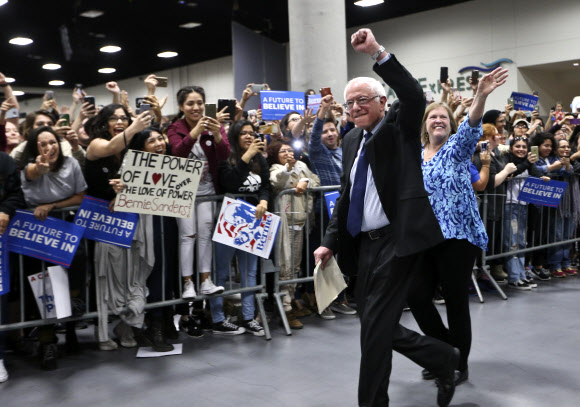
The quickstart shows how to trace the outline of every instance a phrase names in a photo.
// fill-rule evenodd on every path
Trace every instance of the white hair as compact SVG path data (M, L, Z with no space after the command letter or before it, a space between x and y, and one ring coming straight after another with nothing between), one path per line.
M382 84L377 80L373 78L369 77L357 77L350 80L347 84L344 91L344 99L346 103L346 94L348 89L351 84L355 83L363 83L368 85L378 96L382 96L386 97L386 92Z

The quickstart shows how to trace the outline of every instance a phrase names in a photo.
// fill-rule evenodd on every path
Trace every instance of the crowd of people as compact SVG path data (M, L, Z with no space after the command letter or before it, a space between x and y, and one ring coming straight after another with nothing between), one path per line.
M205 163L196 195L249 194L248 202L256 206L256 219L274 210L274 201L279 192L294 188L294 203L290 206L290 195L284 195L279 202L281 221L279 250L274 253L280 268L285 315L292 330L304 328L303 318L318 311L312 284L283 284L285 280L313 273L304 269L307 256L314 265L314 253L329 222L329 214L316 203L317 194L305 194L308 188L340 185L344 162L341 139L356 126L351 116L353 104L340 105L332 94L322 97L318 111L288 112L280 121L262 120L260 110L243 111L247 100L258 95L247 85L232 117L222 109L213 118L205 114L206 95L202 86L186 86L177 92L178 115L167 115L162 111L167 98L157 97L157 77L151 74L144 80L148 110L134 112L126 94L115 82L106 83L113 103L97 107L84 100L84 90L74 89L70 106L45 95L41 106L22 120L7 113L20 107L2 73L0 80L5 99L0 108L0 169L1 176L0 233L4 233L16 209L30 209L41 222L61 208L79 205L86 194L112 202L125 186L118 180L125 152L130 149L194 159ZM530 112L515 111L513 105L484 112L477 95L478 83L472 83L473 97L460 98L449 81L440 85L443 90L441 102L427 102L424 119L416 124L423 151L423 174L437 220L448 216L449 208L437 207L437 199L447 203L445 193L459 184L462 192L454 197L455 227L443 231L444 240L428 253L438 273L424 274L410 291L408 303L424 333L455 345L462 352L456 380L466 381L470 339L468 288L472 267L481 250L504 256L491 262L492 275L497 281L507 279L507 286L522 291L538 287L537 281L576 275L572 245L565 244L523 255L508 252L532 246L568 240L574 235L580 212L580 186L574 174L580 171L579 127L574 124L577 112L566 113L559 102L544 121L537 110ZM141 214L131 249L98 242L89 244L88 251L79 250L71 267L71 298L82 303L84 288L90 280L95 299L83 309L96 309L95 334L99 349L109 351L122 347L149 346L160 352L173 350L170 341L177 339L180 330L193 337L202 336L205 328L217 335L264 334L263 324L256 312L254 291L241 292L241 317L233 321L224 305L224 292L233 267L242 288L259 284L258 257L211 240L219 208L218 201L200 202L191 220ZM3 363L5 344L24 353L27 336L36 339L42 368L57 368L59 325L43 325L31 332L0 333L0 382L9 378ZM530 205L517 199L526 175L569 183L558 208ZM351 315L357 312L351 298L358 279L352 274L348 287L319 317L335 319L334 312ZM16 278L18 261L11 261L13 288L24 283L26 319L40 318L29 286ZM1 297L1 324L13 323L11 308L21 300L15 288ZM444 326L431 301L439 291L448 305L448 329ZM78 350L75 331L78 323L66 322L66 350ZM163 299L184 298L183 304L145 310L145 305ZM24 256L25 276L40 272L41 261ZM108 316L111 312L119 317L113 331L117 341L110 338ZM446 266L458 252L464 256L452 273ZM471 179L456 174L455 169L471 168ZM376 102L362 96L355 101L359 107ZM465 189L481 191L478 204ZM381 85L375 97L386 96ZM482 120L482 135L474 129ZM433 377L428 370L423 372L425 378ZM74 216L65 212L65 220Z

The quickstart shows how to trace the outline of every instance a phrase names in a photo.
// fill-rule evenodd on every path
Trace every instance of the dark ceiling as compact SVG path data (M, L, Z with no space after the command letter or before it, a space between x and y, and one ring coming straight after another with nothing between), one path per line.
M231 20L236 21L278 42L288 42L288 7L288 0L57 0L53 1L9 0L8 4L0 7L0 40L2 52L0 72L17 79L12 88L29 87L49 88L49 80L63 80L68 89L78 82L87 86L131 77L225 56L231 54ZM412 1L388 0L382 5L365 8L352 5L354 0L336 0L337 5L346 7L347 28L459 3L467 0L430 0ZM31 38L34 42L26 47L9 44L10 39L18 36ZM109 44L121 46L122 51L111 54L100 52L99 48ZM88 10L101 10L105 14L96 18L87 18L79 15ZM167 50L176 51L179 55L173 58L158 58L157 53ZM54 71L42 70L42 65L49 62L61 64L62 68ZM189 22L203 23L200 27L188 30L178 26ZM114 74L97 73L98 69L105 67L117 68ZM64 49L70 45L71 54L68 58Z

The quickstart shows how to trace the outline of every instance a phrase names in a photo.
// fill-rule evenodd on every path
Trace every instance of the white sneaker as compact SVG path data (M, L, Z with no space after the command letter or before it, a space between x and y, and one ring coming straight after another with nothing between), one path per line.
M208 278L206 280L201 283L201 287L200 290L201 294L208 295L219 294L223 292L224 291L224 287L220 286L216 286L211 280L212 279Z
M191 279L186 279L183 285L183 290L182 297L185 298L192 298L196 296L196 294L193 282Z
M0 383L2 383L8 380L8 373L4 365L3 359L0 359Z

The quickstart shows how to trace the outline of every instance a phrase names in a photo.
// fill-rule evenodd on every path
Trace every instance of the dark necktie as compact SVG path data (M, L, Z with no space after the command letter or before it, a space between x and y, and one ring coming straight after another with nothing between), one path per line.
M369 131L364 137L364 142L358 159L357 164L354 182L352 186L352 191L347 220L347 229L352 236L355 237L360 233L362 225L367 178L369 164L366 154L366 143L372 134Z

